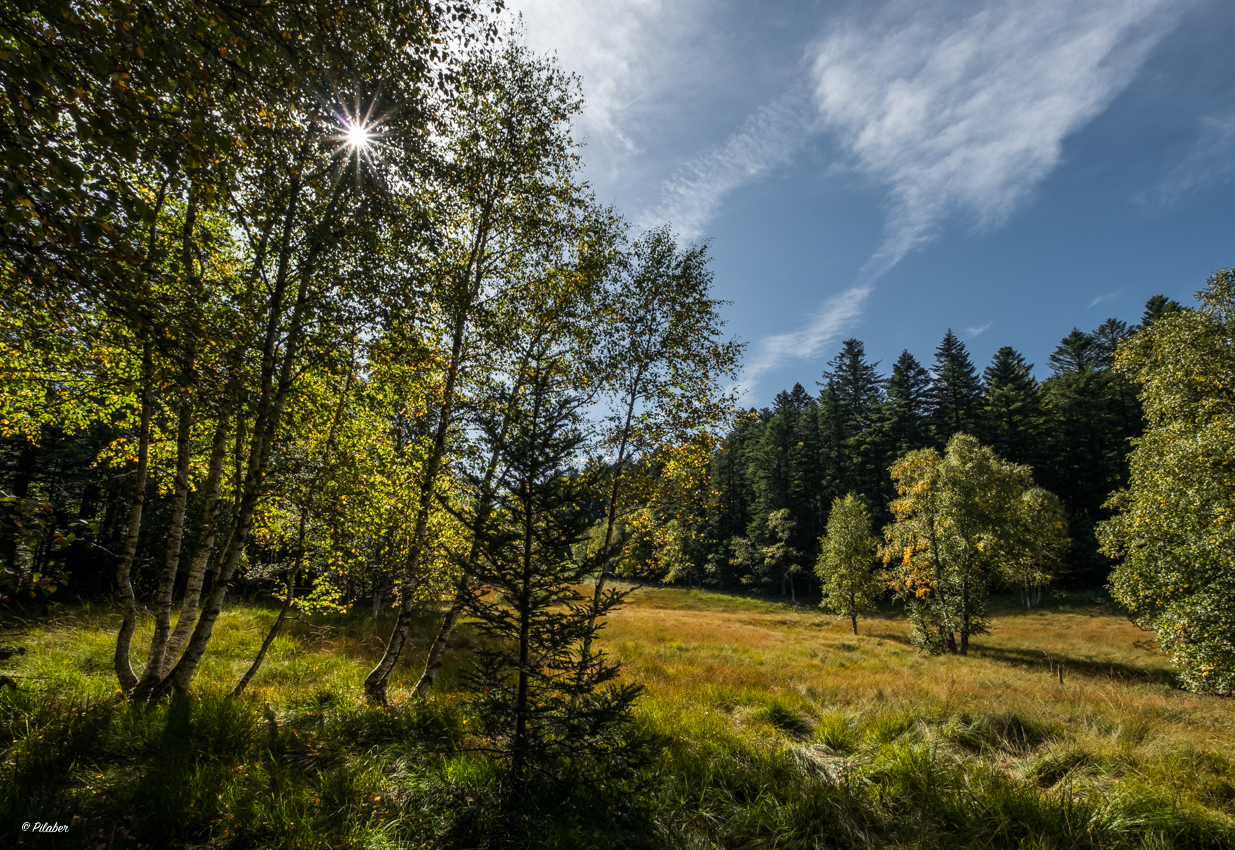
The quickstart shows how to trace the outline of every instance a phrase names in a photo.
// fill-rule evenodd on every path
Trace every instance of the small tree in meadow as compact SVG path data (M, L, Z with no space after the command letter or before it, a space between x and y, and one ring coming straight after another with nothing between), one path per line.
M908 452L889 469L899 497L889 505L895 520L885 528L884 563L889 565L889 582L906 602L913 642L927 652L968 654L969 637L989 633L986 600L992 577L1001 571L1011 581L1022 584L1029 592L1049 580L1054 559L1069 545L1057 499L1034 485L1031 468L1002 460L995 451L965 433L952 437L943 456L933 449Z
M822 584L821 608L840 614L850 619L854 635L858 634L857 621L859 616L871 613L885 586L877 573L879 541L873 536L870 516L863 502L854 493L834 500L828 523L826 536L821 539L822 549L814 569Z
M585 508L591 491L573 469L583 439L577 400L565 395L559 363L537 361L523 398L515 400L505 446L499 491L493 495L490 519L477 533L478 555L471 563L476 585L464 604L480 633L493 640L477 650L475 666L466 674L476 696L474 703L498 760L506 765L510 800L515 801L534 785L553 793L583 784L604 784L631 776L647 753L644 740L631 730L632 705L642 688L634 683L617 683L618 666L605 652L593 651L582 657L584 638L593 639L604 624L591 621L593 610L606 616L619 606L626 592L610 589L597 602L582 595L576 588L595 568L596 556L578 561L574 553L592 521ZM488 438L498 440L496 429L486 427Z

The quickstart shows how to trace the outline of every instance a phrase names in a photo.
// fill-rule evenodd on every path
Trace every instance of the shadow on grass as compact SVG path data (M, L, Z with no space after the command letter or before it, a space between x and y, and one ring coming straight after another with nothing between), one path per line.
M1174 676L1168 669L1156 669L1118 662L1102 662L1059 653L1049 654L1039 648L995 646L971 644L970 657L991 660L1018 668L1051 674L1054 666L1062 663L1065 669L1065 678L1077 675L1092 679L1106 679L1124 684L1158 684L1176 687ZM879 639L912 648L913 644L908 632L908 624L885 620L861 621L859 639ZM1136 641L1134 645L1161 656L1152 642Z
M1065 683L1069 675L1079 675L1093 679L1106 679L1124 684L1158 684L1175 686L1173 675L1167 670L1155 670L1117 662L1101 662L1079 658L1065 654L1049 655L1040 649L976 646L971 651L972 657L990 659L1023 669L1050 673L1052 664L1062 664L1065 672Z
M1009 617L1071 613L1094 616L1125 617L1125 613L1110 597L1106 590L1101 588L1069 589L1060 595L1045 595L1040 604L1032 608L1026 606L1018 593L993 594L988 598L987 609L990 616Z

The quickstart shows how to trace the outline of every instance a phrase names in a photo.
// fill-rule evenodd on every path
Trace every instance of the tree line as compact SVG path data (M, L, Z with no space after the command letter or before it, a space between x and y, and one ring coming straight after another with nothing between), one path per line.
M1158 294L1147 301L1141 323L1132 326L1112 317L1089 333L1074 328L1047 359L1051 375L1039 383L1022 354L1004 345L980 374L962 341L949 329L928 368L905 350L885 375L866 356L863 341L848 338L827 365L813 394L799 384L778 394L770 407L747 410L723 439L686 447L665 459L658 492L631 518L632 541L622 568L626 574L729 588L753 587L795 599L797 593L819 591L814 571L835 501L851 495L863 501L877 529L894 520L898 495L893 467L915 451L944 449L956 434L969 434L1005 461L1031 469L1035 484L1060 499L1071 541L1056 570L1070 586L1103 586L1112 563L1100 550L1094 527L1112 515L1106 501L1128 481L1130 442L1142 433L1143 415L1135 380L1114 368L1118 349L1163 318L1182 311L1179 303ZM1026 591L1032 600L1041 589Z

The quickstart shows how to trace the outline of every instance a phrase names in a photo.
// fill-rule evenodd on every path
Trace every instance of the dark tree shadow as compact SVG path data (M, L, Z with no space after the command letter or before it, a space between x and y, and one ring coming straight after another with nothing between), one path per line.
M1050 673L1061 663L1064 668L1065 682L1068 675L1080 675L1089 678L1104 678L1125 684L1142 683L1175 686L1174 677L1169 671L1149 669L1119 662L1099 662L1066 654L1050 655L1039 649L980 646L971 648L971 657L992 659L1022 669Z

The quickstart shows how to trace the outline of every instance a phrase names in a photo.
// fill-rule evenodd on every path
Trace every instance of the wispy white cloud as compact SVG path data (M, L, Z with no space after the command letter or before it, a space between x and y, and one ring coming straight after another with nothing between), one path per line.
M965 340L970 340L980 335L992 326L994 322L993 321L989 321L982 325L974 327L967 327L962 329Z
M885 191L888 208L884 239L848 290L830 299L799 330L767 337L754 346L744 383L748 388L770 370L795 360L814 358L859 320L875 281L911 251L934 240L947 218L962 214L981 227L998 226L1061 161L1063 140L1104 110L1132 80L1149 52L1192 0L892 0L873 12L831 24L810 51L809 91L794 90L751 114L731 137L684 164L661 186L659 202L634 218L644 225L669 220L686 239L700 236L731 193L789 162L822 130L837 138L846 165ZM705 20L718 0L512 0L511 7L525 16L529 41L538 49L557 49L564 66L581 72L587 104L580 130L613 176L641 147L637 113L688 77L696 79L717 61L692 46L691 30ZM1197 152L1196 163L1219 161Z
M1097 296L1087 305L1086 309L1089 309L1097 305L1106 301L1112 300L1123 295L1123 290L1118 290L1106 294Z
M759 109L746 119L742 128L717 147L694 159L669 178L663 185L660 205L640 215L640 223L646 226L669 221L682 239L696 239L703 235L705 227L717 212L726 194L757 179L776 166L789 162L805 142L812 117L809 112L809 101L804 92L794 91Z
M637 119L627 111L637 102L663 93L692 74L699 61L691 49L691 35L713 0L509 0L510 16L523 15L525 41L538 52L555 53L564 68L580 75L586 106L576 129L598 155L588 158L612 173L640 149Z
M670 218L688 237L701 233L727 193L789 160L821 128L835 134L855 170L889 192L885 239L861 271L854 287L833 299L801 330L765 338L757 345L745 379L749 388L767 371L791 360L810 359L858 318L875 281L911 251L934 240L947 217L969 215L981 228L998 226L1061 161L1063 140L1104 110L1131 81L1155 43L1170 29L1184 4L1170 0L974 0L959 4L954 0L893 0L872 17L848 20L834 27L813 47L812 82L815 107L803 115L801 97L787 96L753 115L728 141L694 161L664 185L664 201L651 217ZM965 330L972 339L989 325Z
M1163 206L1170 206L1188 196L1228 183L1235 175L1235 113L1225 115L1210 116L1203 119L1201 131L1197 140L1188 155L1176 165L1158 187L1153 200Z
M831 31L818 45L814 67L817 101L826 125L835 131L860 172L889 189L889 212L884 242L867 265L866 274L876 278L914 249L934 239L945 218L960 212L987 227L999 224L1060 161L1063 140L1102 111L1130 83L1152 46L1167 32L1182 4L1164 0L1001 0L964 4L959 15L956 2L905 2L901 0L865 22L851 21Z
M745 392L751 391L765 373L795 360L810 359L818 357L861 317L865 303L872 290L871 285L857 285L829 299L816 314L811 317L805 326L794 332L766 337L755 346L752 358L745 366L740 389Z

